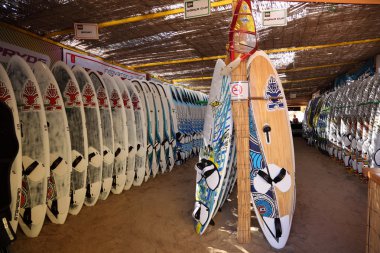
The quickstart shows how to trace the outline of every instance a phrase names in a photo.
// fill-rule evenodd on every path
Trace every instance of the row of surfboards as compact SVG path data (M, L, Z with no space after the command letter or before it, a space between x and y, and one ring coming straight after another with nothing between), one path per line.
M308 140L309 144L313 144L322 151L331 156L343 161L344 165L355 173L362 174L363 167L380 167L380 76L378 73L371 76L364 76L355 81L350 81L344 86L334 91L315 98L310 101L306 110L303 125L304 135Z
M45 64L38 62L31 67L21 57L15 56L9 60L6 71L0 64L0 101L5 102L12 111L16 134L19 144L19 151L12 165L10 178L12 202L10 207L12 216L9 224L15 232L18 225L29 238L39 236L46 214L53 223L63 224L69 213L75 215L79 213L83 205L94 206L99 198L105 200L110 193L119 194L133 186L137 186L160 173L171 171L175 163L180 164L198 153L202 143L203 120L207 98L205 94L178 87L142 80L122 80L121 78L86 70L79 66L71 68L62 62L56 62L50 70Z
M272 247L279 249L285 246L289 236L295 207L295 164L292 137L289 124L287 107L283 89L279 77L268 56L262 51L257 51L248 59L247 70L249 81L249 131L249 146L240 150L249 150L250 168L251 202L263 233ZM234 135L234 120L232 116L232 107L230 87L232 86L231 75L225 74L228 67L222 60L218 60L215 67L206 111L204 127L204 145L200 152L199 163L195 165L196 175L196 192L193 216L195 223L195 229L198 234L204 234L206 229L225 202L232 190L236 180L237 172L237 159L236 142Z

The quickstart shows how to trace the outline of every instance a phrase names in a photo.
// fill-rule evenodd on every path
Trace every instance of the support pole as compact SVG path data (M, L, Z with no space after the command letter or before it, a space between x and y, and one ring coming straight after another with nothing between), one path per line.
M232 101L232 112L234 123L237 153L237 169L238 209L237 239L239 243L249 243L251 240L250 225L251 213L250 202L251 198L250 181L250 170L249 147L249 116L248 112L249 108L248 100L244 100L240 101ZM247 81L247 71L246 66L247 62L245 59L237 68L232 71L232 82L237 81ZM237 0L233 0L233 7L232 13L234 13L237 2Z

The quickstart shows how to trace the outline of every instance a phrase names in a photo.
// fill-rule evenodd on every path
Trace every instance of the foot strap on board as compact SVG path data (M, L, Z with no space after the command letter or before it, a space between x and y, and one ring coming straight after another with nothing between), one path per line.
M12 241L16 240L16 236L14 231L13 231L12 227L9 222L9 220L11 217L10 211L8 207L7 208L0 210L0 252L8 246Z
M259 170L258 173L258 175L264 179L268 184L272 184L272 182L277 183L284 179L287 171L283 168L282 168L277 176L273 179L265 172L263 170Z
M280 218L275 218L274 221L276 235L275 235L277 239L281 237L282 235L282 229L281 222Z

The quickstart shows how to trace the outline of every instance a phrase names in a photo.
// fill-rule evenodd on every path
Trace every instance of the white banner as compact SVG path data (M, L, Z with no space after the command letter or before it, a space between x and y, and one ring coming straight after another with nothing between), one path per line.
M130 79L145 79L146 75L143 73L136 72L119 67L102 61L96 58L77 53L71 50L63 49L63 60L67 65L71 67L75 65L78 65L84 68L103 73L106 73L112 76L119 76L123 78Z
M12 56L17 55L18 55L24 59L31 66L38 61L40 61L50 66L51 60L49 56L30 50L1 41L0 42L0 62L5 64L9 61Z

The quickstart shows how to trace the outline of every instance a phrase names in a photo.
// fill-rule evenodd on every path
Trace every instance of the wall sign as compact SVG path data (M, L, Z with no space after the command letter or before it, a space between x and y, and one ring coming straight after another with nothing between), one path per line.
M99 39L98 26L98 24L90 23L74 23L75 38L78 39Z
M248 98L248 82L246 81L239 81L237 82L232 82L230 86L231 96L231 100L247 100Z
M210 15L211 11L210 10L210 0L186 0L184 1L185 11L184 15L185 19L187 19L201 17Z
M262 22L263 26L286 26L287 24L287 9L279 9L277 10L273 10L263 11L262 14Z

